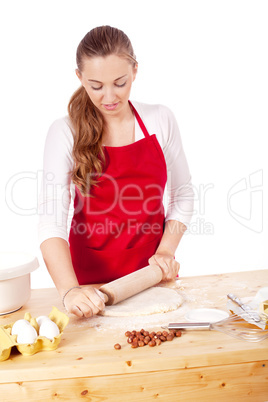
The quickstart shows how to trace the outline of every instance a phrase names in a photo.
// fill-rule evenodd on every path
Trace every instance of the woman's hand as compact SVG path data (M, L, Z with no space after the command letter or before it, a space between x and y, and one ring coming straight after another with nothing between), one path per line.
M105 305L104 300L101 295L102 294L98 290L91 286L85 286L81 288L74 288L67 293L64 299L64 304L67 311L79 317L90 317L98 313L104 309Z
M161 268L163 275L163 276L162 280L167 281L169 281L176 278L178 274L180 268L180 264L174 259L174 256L167 254L156 253L148 261L150 265L157 265Z

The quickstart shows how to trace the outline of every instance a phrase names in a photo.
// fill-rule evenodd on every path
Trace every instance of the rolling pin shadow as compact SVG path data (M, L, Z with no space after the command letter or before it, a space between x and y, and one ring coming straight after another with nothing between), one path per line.
M162 271L160 267L156 265L150 265L140 269L132 273L108 283L100 287L99 290L104 294L105 300L105 305L113 305L118 303L124 300L141 292L146 289L151 287L161 282L162 278Z

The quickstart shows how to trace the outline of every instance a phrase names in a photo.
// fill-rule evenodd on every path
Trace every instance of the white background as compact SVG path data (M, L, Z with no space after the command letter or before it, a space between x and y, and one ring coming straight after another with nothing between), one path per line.
M170 107L177 117L195 189L195 213L188 233L183 239L175 255L181 264L181 276L198 275L268 268L267 246L268 242L267 220L267 167L268 97L268 5L267 1L247 0L204 1L138 0L132 2L117 0L110 1L60 0L11 0L1 3L0 16L1 60L0 64L1 106L1 146L0 151L1 175L1 251L26 251L38 256L41 267L32 274L32 288L54 286L44 266L37 241L37 217L36 212L42 167L43 147L48 128L54 120L66 114L69 97L79 85L75 72L75 54L78 43L87 32L95 26L107 24L123 29L131 39L139 64L139 72L132 91L132 99L150 103L161 103Z

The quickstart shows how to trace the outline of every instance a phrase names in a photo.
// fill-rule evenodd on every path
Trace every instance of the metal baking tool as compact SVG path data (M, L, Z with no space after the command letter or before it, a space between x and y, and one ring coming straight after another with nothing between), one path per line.
M243 303L237 296L231 293L227 294L227 297L238 306L247 314L245 315L243 313L243 318L249 321L246 317L246 315L248 315L249 319L254 321L259 323L261 321L261 317L260 316L257 312L253 310L251 306Z
M258 342L268 338L268 329L260 329L254 324L249 323L244 320L239 316L234 314L227 318L217 322L213 323L206 322L186 323L171 323L166 326L161 327L167 329L200 329L215 330L229 335L233 337L251 342ZM260 319L264 326L265 327L267 323L267 315L263 314L260 314Z

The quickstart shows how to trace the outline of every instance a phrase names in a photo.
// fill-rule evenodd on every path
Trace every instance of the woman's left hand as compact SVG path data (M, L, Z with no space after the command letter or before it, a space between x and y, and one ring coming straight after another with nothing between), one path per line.
M162 280L167 281L169 281L176 278L178 274L180 268L180 264L173 258L175 257L168 254L164 254L156 253L148 261L150 265L158 265L161 269L163 273L163 277Z

